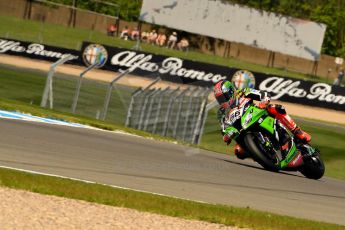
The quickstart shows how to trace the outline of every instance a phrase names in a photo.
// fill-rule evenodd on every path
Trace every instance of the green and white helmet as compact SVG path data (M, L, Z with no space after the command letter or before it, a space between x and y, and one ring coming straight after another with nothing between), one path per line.
M229 81L219 81L214 87L214 95L219 105L223 105L224 103L229 102L229 104L233 104L232 103L235 99L235 92L236 90L233 84Z

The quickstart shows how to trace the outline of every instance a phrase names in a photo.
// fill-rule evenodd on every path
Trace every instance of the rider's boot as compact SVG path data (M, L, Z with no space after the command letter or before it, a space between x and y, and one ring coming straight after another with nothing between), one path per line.
M250 156L247 155L249 154L246 154L245 150L238 144L237 143L234 149L234 153L237 157L238 158L242 160Z
M268 112L273 115L287 128L292 132L297 139L302 141L305 142L310 142L311 140L311 136L296 125L295 121L287 114L284 107L280 105L269 105L269 106L267 109Z
M296 126L297 127L293 130L292 131L292 132L296 138L297 137L300 140L304 141L302 142L307 142L307 143L311 141L311 136L306 132L302 130L301 129L300 127Z

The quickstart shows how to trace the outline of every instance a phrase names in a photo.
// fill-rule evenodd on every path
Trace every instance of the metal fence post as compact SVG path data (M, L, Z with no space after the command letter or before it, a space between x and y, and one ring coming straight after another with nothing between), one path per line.
M143 89L143 91L147 90L148 89L160 81L162 80L160 79L162 78L158 77L157 78Z
M153 131L151 132L156 133L157 125L161 111L162 103L163 99L163 95L159 98L159 102L157 110L156 117L154 124ZM170 93L168 94L171 95L172 95L179 90L179 86L178 88L174 90ZM170 90L169 89L169 88L170 87L166 88L166 91Z
M196 127L196 131L198 131L198 134L197 132L194 140L193 141L194 144L198 144L198 146L201 142L202 137L204 130L204 129L208 115L209 110L210 110L216 106L218 105L215 99L213 102L209 103L206 105L204 105L204 114L202 122L200 121L197 128ZM207 102L207 97L209 93L209 90L208 93L206 95L205 102Z
M150 100L149 108L146 114L146 118L144 124L143 130L146 131L147 131L147 127L150 119L151 118L152 108L155 101L155 97L158 95L156 94L160 95L163 91L159 89L157 90L156 91L156 92L151 95L150 95L148 100Z
M174 102L177 100L186 93L189 89L188 87L187 89L181 92L177 97L173 98L170 99L167 111L165 118L164 126L162 131L162 135L165 136L167 135L167 131L169 126L169 122L171 117L171 111L173 103Z
M195 98L193 105L194 108L193 109L192 128L191 126L192 134L192 138L190 139L193 139L195 127L196 127L199 113L200 109L201 108L203 99L199 97Z
M135 97L136 97L140 94L144 92L141 87L140 89L139 87L139 89L134 92L133 92L130 103L127 113L127 115L125 125L127 127L129 127L130 123L130 119L132 115L133 104L135 103Z
M203 113L205 112L206 100L203 100L202 103L199 113L197 122L195 128L192 142L193 144L197 144L197 143L199 139L200 133L200 126L202 121Z
M114 78L112 80L109 85L107 93L105 98L103 110L102 116L102 120L105 120L107 113L111 97L113 88L113 84L119 80L123 77L128 73L130 72L128 68L127 70L123 72Z
M204 91L204 89L202 89L198 88L200 89L195 92L195 93L190 96L188 104L188 111L187 111L185 120L183 133L182 138L185 142L186 137L188 122L190 119L190 113L192 106L193 97L197 97L199 93ZM193 116L193 113L192 114Z
M76 90L72 106L72 113L74 114L76 110L77 105L79 97L81 85L83 76L88 72L93 69L98 65L98 62L95 63L86 68L80 75L78 81Z
M161 134L162 136L166 136L168 125L169 120L172 107L173 103L173 102L177 99L173 97L171 98L170 98L169 102L165 116L164 123L163 123L164 125L162 129L162 133ZM181 94L180 92L179 96Z
M50 79L49 86L49 99L50 109L53 109L53 74Z
M144 118L146 114L146 108L149 100L151 96L153 96L157 91L158 90L153 90L152 92L145 96L145 99L143 105L141 109L139 123L138 129L140 130L142 129L142 125L144 122Z
M44 90L42 97L40 106L42 107L46 107L48 99L48 96L50 101L50 105L51 109L53 107L52 84L52 80L57 66L58 66L70 60L74 59L75 58L71 55L68 55L60 59L51 65L49 71L47 75L47 78Z
M179 129L178 125L180 121L180 119L182 115L181 113L182 107L184 103L184 97L187 92L193 88L188 88L188 89L185 94L184 94L181 96L178 108L177 115L174 127L173 133L173 137L176 138L177 132L178 127Z

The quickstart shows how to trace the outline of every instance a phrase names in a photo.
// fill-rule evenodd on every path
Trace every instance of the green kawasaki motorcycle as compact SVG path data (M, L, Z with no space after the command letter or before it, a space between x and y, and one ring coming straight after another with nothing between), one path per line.
M230 111L229 116L225 118L225 123L229 125L225 130L238 143L249 153L254 160L267 170L274 171L284 170L289 171L299 171L306 177L312 179L319 179L324 175L325 167L320 155L319 151L308 144L298 142L290 132L275 118L269 115L266 109L261 109L256 106L251 99L243 98L238 101L238 106L234 108Z

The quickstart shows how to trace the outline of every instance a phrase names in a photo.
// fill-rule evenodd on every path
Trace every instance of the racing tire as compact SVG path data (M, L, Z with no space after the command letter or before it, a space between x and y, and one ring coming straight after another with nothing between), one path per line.
M268 170L276 172L280 170L280 166L275 164L271 159L269 159L261 149L263 149L263 147L257 145L261 145L256 136L255 133L249 133L244 137L244 141L247 148L251 154L252 158L263 167Z
M319 153L314 153L314 155L304 161L304 165L302 167L299 171L306 177L310 179L315 179L315 180L319 179L323 176L325 171L325 167L323 162L321 158Z

